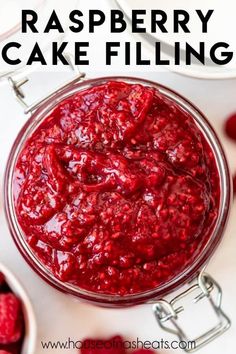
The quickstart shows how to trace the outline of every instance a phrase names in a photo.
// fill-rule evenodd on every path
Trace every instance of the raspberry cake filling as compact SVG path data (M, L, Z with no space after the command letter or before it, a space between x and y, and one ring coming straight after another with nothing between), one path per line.
M18 220L27 241L34 253L53 275L63 282L68 282L84 289L97 293L123 296L142 292L156 288L183 272L198 256L210 237L218 215L220 194L219 175L213 151L191 116L172 100L167 98L156 89L141 85L115 81L111 81L73 94L53 109L24 144L15 166L13 188L15 208Z

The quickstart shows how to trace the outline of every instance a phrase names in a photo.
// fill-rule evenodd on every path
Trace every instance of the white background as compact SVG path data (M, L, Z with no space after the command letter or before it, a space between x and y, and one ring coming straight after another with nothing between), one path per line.
M18 277L29 293L36 313L38 329L36 354L42 354L46 352L42 350L40 342L48 340L55 341L63 341L70 337L75 340L80 340L85 337L107 337L119 333L129 340L138 337L143 340L175 339L159 329L152 314L151 305L144 305L127 309L107 309L97 308L80 302L69 296L62 294L45 284L27 265L17 250L9 233L4 215L4 205L3 196L1 192L0 209L0 262L4 262ZM192 79L168 72L142 72L139 68L139 73L129 72L130 76L138 76L162 83L177 91L192 101L206 114L218 133L225 148L230 164L232 172L236 172L236 144L228 140L223 134L223 124L226 117L236 110L236 80L214 81L207 81ZM221 285L223 289L223 308L233 321L231 329L218 339L199 352L203 354L232 354L234 350L236 311L235 301L236 297L236 284L235 280L236 264L236 206L234 205L230 216L230 220L223 241L211 260L207 270ZM22 109L15 100L7 83L0 86L0 183L3 188L3 178L5 166L10 149L20 129L26 120ZM65 73L57 73L53 72L41 73L37 72L31 75L30 83L26 87L27 99L29 103L65 80ZM201 329L210 317L211 313L210 309L200 309L200 302L196 311L185 318L185 325L190 331L193 326ZM98 72L99 67L93 66L86 70L90 75L103 76L108 72ZM51 350L47 353L65 353L76 354L76 350ZM99 42L92 47L92 55L99 55L100 46ZM109 74L118 74L118 68L122 74L122 65L109 69ZM163 351L159 353L182 353L180 350ZM104 40L104 33L100 32L100 40ZM85 1L91 7L92 1ZM127 39L122 36L122 41ZM100 4L105 0L99 0Z
M4 262L18 277L30 294L37 317L38 330L36 354L42 354L46 352L41 349L40 340L66 340L69 336L77 341L88 336L92 337L97 336L107 337L119 332L129 339L139 338L145 340L175 339L159 329L152 314L151 305L144 305L127 309L107 309L97 308L83 303L69 296L60 293L43 282L27 265L15 247L8 230L4 216L3 203L3 196L1 193L0 214L0 261ZM216 81L206 81L187 78L168 72L154 73L138 75L164 84L184 95L199 107L208 117L219 134L228 156L232 171L236 171L236 143L231 142L224 136L222 128L224 120L231 112L236 111L236 80ZM235 273L236 269L236 206L234 205L231 212L230 221L224 237L223 241L211 260L207 269L210 274L218 280L223 289L223 306L225 311L231 318L233 322L232 328L220 338L216 340L199 352L203 354L232 354L234 350L236 311L235 301L236 297ZM3 175L8 154L16 136L26 119L22 109L14 99L8 84L0 86L0 105L1 109L0 118L0 182L3 187ZM31 102L33 98L38 97L48 89L63 81L65 74L53 73L34 73L28 86L27 99ZM187 317L185 325L189 329L196 324L201 329L211 314L210 309L204 309L199 317L201 304L198 311ZM47 353L76 353L76 350L52 350ZM160 352L161 353L181 353L180 350L160 351ZM97 76L107 74L97 72ZM135 76L135 72L130 74Z

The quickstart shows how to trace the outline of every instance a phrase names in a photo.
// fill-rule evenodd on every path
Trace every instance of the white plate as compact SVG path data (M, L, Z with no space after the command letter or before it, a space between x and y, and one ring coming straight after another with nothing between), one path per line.
M130 20L132 9L145 9L148 13L144 16L147 29L147 33L140 35L134 35L142 38L149 50L151 50L154 41L161 41L162 45L163 57L171 59L173 51L173 43L179 41L183 50L186 41L192 46L197 49L200 41L206 42L206 59L208 56L209 49L214 43L222 41L230 44L229 50L236 52L235 29L235 24L236 4L235 0L221 1L223 0L178 0L177 2L172 0L116 0L117 5L121 8ZM196 63L186 67L183 63L179 66L174 66L168 67L172 70L188 76L211 79L230 78L236 77L236 58L231 63L225 66L216 66L211 64L211 60L204 65ZM150 9L158 9L163 10L167 13L168 19L166 25L168 33L163 33L160 31L151 34L150 29L151 20ZM190 15L190 20L188 25L191 33L184 33L181 29L179 33L174 33L173 28L173 9L185 9ZM208 32L203 35L201 22L195 10L200 8L204 14L210 9L215 9L208 23Z

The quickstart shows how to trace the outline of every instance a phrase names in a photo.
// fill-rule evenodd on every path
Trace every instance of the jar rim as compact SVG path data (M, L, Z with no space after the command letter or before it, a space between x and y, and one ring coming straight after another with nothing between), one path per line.
M139 78L122 76L108 76L83 81L67 85L61 90L57 91L36 110L32 114L20 131L12 147L7 163L4 181L4 188L5 210L7 220L10 231L16 245L20 252L35 272L51 285L59 290L71 294L102 306L123 306L146 302L146 301L162 297L179 287L196 276L197 272L204 267L218 245L222 238L228 217L232 198L232 183L228 165L224 151L220 142L213 128L201 111L185 98L176 92L163 85L152 81ZM157 287L143 292L121 296L92 292L73 285L67 282L63 282L56 278L37 258L26 241L24 234L19 225L15 211L13 199L13 192L12 183L14 168L21 149L27 139L33 132L47 115L51 111L62 101L76 93L85 89L103 84L109 81L123 81L127 83L131 83L142 84L154 88L167 98L173 101L192 117L214 153L220 180L220 200L218 216L210 236L206 244L191 265L185 267L179 274Z

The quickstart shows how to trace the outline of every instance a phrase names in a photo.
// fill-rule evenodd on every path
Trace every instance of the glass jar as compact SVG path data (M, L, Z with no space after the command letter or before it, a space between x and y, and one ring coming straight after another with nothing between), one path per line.
M190 102L175 92L163 86L151 81L130 77L107 77L85 80L83 74L79 74L77 78L40 100L36 104L29 106L25 103L20 87L25 80L19 82L9 79L18 99L24 104L26 113L30 113L30 117L19 133L11 150L6 169L4 189L5 189L5 209L7 219L12 236L20 252L33 270L52 286L59 290L100 306L111 307L120 307L136 305L142 303L152 303L155 315L161 327L169 331L168 327L164 326L165 322L170 320L174 325L180 311L175 304L184 296L197 290L199 295L195 298L196 302L204 297L208 298L219 318L219 324L210 331L196 339L196 347L201 346L221 333L230 326L230 321L221 309L221 287L208 275L204 271L206 265L222 239L229 213L232 192L230 175L228 165L220 142L214 130L202 113ZM110 80L142 85L154 88L167 98L173 101L191 115L210 146L214 154L219 174L221 195L218 217L209 239L196 258L177 276L158 287L141 293L121 296L96 293L82 289L77 286L58 280L39 260L32 251L25 239L24 235L18 222L13 200L13 174L18 157L26 141L54 108L63 100L82 90L106 83ZM185 290L170 302L161 299L185 284ZM182 331L175 325L176 330L171 332L176 334L181 339L185 338ZM217 292L217 302L212 300L211 293L214 288ZM194 283L186 288L186 283Z

